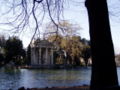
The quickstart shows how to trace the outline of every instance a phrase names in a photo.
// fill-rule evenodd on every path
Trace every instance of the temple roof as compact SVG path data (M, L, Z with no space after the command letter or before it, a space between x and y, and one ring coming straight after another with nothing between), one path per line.
M37 40L39 41L34 41L36 42L32 43L31 47L44 47L53 48L54 45L52 45L54 44L46 40Z

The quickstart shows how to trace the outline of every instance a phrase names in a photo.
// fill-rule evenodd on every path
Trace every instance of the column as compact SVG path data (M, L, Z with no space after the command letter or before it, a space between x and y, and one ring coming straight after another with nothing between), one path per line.
M46 46L46 57L45 64L48 64L48 48Z
M31 64L34 65L35 63L35 52L34 48L31 48Z
M38 56L37 58L36 46L33 50L33 54L34 60L34 65L37 65L38 64L37 60Z
M31 56L31 66L33 63L33 48L31 48L31 52L30 50L31 54L30 58Z
M53 48L51 48L51 65L55 64L53 62Z
M41 65L41 46L39 49L39 65Z

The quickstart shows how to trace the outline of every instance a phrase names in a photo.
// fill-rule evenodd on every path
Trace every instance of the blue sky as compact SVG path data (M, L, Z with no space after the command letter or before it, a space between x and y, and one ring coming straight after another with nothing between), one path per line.
M70 5L66 4L64 11L64 18L65 20L69 20L71 22L79 24L80 28L81 26L82 28L80 31L80 36L83 38L85 38L89 40L90 39L89 36L89 31L88 18L86 9L84 5L84 1L85 0L75 0L79 3L75 3L74 0L70 0L72 1L68 4ZM115 52L117 54L119 54L120 52L120 16L119 18L120 10L119 12L120 8L120 1L118 0L108 0L109 12L111 28L112 36L114 44ZM20 36L20 37L23 41L24 47L28 47L27 46L29 43L32 35L31 31L26 31L28 32L23 32ZM7 36L11 35L11 33L5 32L5 29L4 31L1 29L0 32L1 34L5 34ZM5 5L1 3L2 7L1 7L0 11L5 10L6 10L6 9ZM1 15L0 17L1 22L2 21L6 20L7 19L5 18L9 16L6 16L3 18ZM1 26L0 24L0 28L5 28L10 28L7 26ZM44 25L46 22L48 21L44 21ZM82 1L83 3L81 3Z

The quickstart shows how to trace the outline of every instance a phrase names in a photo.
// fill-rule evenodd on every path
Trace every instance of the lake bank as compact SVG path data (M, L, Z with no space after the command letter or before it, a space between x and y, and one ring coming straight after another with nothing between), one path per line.
M43 88L26 88L22 87L17 90L89 90L90 87L86 85L82 85L84 86L80 86L68 87L55 87L47 88L49 87Z
M66 65L60 64L62 65L40 65L42 66L38 65L27 65L19 66L15 66L15 68L22 69L75 69L82 68L87 67L85 68L90 67L92 67L90 65L86 66L82 65L81 66L71 65Z

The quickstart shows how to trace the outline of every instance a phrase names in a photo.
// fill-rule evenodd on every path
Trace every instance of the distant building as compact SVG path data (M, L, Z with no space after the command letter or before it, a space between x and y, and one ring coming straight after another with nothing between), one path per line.
M49 66L53 65L53 51L54 45L50 42L49 42L46 40L39 40L31 44L31 65L34 66Z

